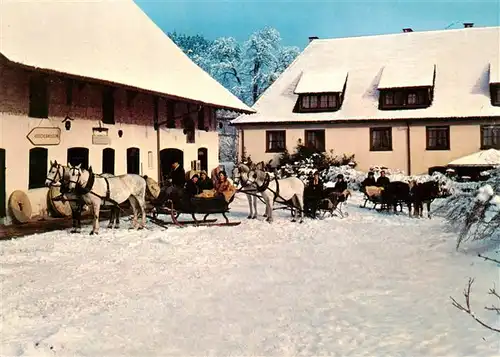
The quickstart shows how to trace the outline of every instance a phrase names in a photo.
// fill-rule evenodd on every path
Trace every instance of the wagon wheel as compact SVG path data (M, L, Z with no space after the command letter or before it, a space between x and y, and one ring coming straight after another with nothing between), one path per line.
M28 222L31 216L32 212L32 207L29 199L26 193L20 190L15 190L11 195L9 199L9 207L15 222L22 224Z

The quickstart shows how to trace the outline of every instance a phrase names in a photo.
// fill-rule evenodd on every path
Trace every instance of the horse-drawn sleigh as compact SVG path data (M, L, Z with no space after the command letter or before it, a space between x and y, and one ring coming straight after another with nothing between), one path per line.
M379 211L389 210L392 208L395 213L399 207L401 213L403 209L403 205L407 206L409 217L422 217L424 202L426 205L428 218L431 218L430 211L430 207L432 202L443 195L443 189L439 182L432 180L424 182L418 182L412 179L409 183L398 181L393 181L382 187L372 186L367 186L361 189L365 196L364 204L360 207L366 207L367 202L371 202L373 205L372 209L376 209ZM381 206L379 209L376 208L377 204ZM413 215L412 213L413 206Z
M187 200L185 199L177 200L167 197L163 200L157 200L160 189L152 179L145 176L130 174L117 176L93 173L91 168L87 170L77 166L63 166L56 161L51 164L46 180L46 185L50 187L55 186L62 186L61 195L54 201L68 201L71 207L73 223L72 233L78 232L81 227L81 214L86 205L92 213L94 222L91 234L97 234L99 230L99 213L103 207L112 210L108 228L119 228L120 213L129 205L133 213L132 222L132 228L141 229L145 228L146 220L146 199L152 208L151 213L148 217L151 222L165 228L170 224L178 226L183 226L191 224L200 225L233 226L242 222L230 222L226 215L234 196L227 201L220 197L202 198L193 197ZM220 213L225 219L225 223L215 223L217 219L208 219L207 216ZM179 221L178 217L182 214L190 214L193 219L192 221ZM172 219L171 223L159 218L159 214L168 214ZM205 215L201 221L196 218L197 213ZM138 217L140 212L141 219L139 223Z
M235 226L241 224L241 221L230 222L227 214L230 210L229 206L234 201L234 194L227 202L223 196L217 196L208 198L202 197L192 197L186 196L175 199L169 198L162 200L155 200L151 202L153 206L151 213L148 217L150 221L165 228L169 225L173 224L180 227L188 225L202 226ZM209 215L220 214L226 221L222 223L216 223L217 219L208 219ZM182 214L191 216L192 220L182 221L178 219ZM171 222L159 218L160 214L170 216ZM197 219L196 215L204 215L201 220Z
M165 228L171 224L181 227L186 225L207 226L235 226L242 223L238 221L230 222L227 214L230 210L229 206L233 201L235 197L235 190L225 173L217 167L212 172L211 179L214 183L219 181L221 184L220 189L223 185L226 189L221 192L219 192L214 189L203 190L198 195L192 195L188 191L168 183L163 188L155 187L154 180L148 183L148 191L154 191L160 193L150 200L152 207L151 213L148 217L150 221ZM223 216L225 222L221 223L216 223L217 219L208 219L209 215L219 214ZM179 215L191 215L192 220L184 221L179 221ZM159 218L160 214L170 216L171 221L167 221ZM195 172L188 172L185 177L189 181ZM204 215L200 221L195 215Z
M348 190L337 192L334 189L328 188L323 191L321 197L312 197L307 189L303 181L296 177L290 177L278 179L277 176L265 171L263 162L256 164L247 164L241 163L235 166L233 170L233 178L236 184L242 187L238 190L247 196L250 212L247 218L254 219L257 217L257 199L266 204L266 210L264 216L268 222L273 222L272 211L281 209L290 210L293 218L292 221L296 221L297 212L300 214L300 222L303 222L304 213L310 213L308 207L306 208L304 203L314 201L315 206L314 212L322 212L318 217L324 218L327 213L333 216L337 214L342 218L349 215L343 209L347 199L352 193Z

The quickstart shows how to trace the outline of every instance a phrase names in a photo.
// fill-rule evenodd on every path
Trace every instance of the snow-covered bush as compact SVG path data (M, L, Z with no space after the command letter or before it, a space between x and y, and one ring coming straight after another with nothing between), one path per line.
M458 231L457 249L463 242L471 240L500 239L500 169L491 173L490 178L484 182L482 187L473 192L460 192L448 198L434 210L437 213L443 215L453 229Z
M282 178L285 177L295 176L305 181L315 171L319 171L325 180L324 172L332 167L336 167L349 164L351 167L355 167L354 155L349 155L345 154L339 155L335 155L333 150L326 154L307 147L299 143L295 150L291 155L287 150L279 157L279 164L276 171L278 176Z

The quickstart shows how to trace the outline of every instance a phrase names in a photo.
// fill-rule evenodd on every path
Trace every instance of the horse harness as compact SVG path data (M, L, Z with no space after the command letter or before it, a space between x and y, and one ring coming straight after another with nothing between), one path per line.
M103 201L103 205L106 201L121 209L116 201L110 198L110 188L109 181L107 177L99 176L99 177L104 179L106 183L106 194L104 197L97 194L92 189L95 183L96 176L93 172L89 171L89 178L85 186L82 186L80 182L81 172L79 169L76 182L72 181L76 185L75 189L75 193L80 196L87 194L91 194L99 198ZM75 168L70 168L70 170L78 170Z
M273 202L276 202L277 198L279 198L285 202L287 201L284 198L280 196L279 189L279 183L276 175L273 180L274 180L276 184L276 191L272 190L269 186L271 182L271 179L269 173L266 173L266 176L264 181L262 185L260 186L256 183L255 183L258 192L263 192L267 190L270 190L273 194L274 195Z

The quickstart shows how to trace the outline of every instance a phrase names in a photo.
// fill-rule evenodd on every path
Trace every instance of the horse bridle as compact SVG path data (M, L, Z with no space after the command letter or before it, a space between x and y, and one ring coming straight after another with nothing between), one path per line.
M235 177L235 179L237 178L238 179L238 183L241 183L242 188L244 188L249 186L252 185L247 182L249 182L248 178L245 180L242 179L241 171L238 167L237 169L239 177Z
M60 164L53 164L51 167L51 169L55 167L56 167L56 172L53 178L46 177L46 181L49 181L51 187L54 183L61 182L61 184L64 178L65 171L65 167ZM60 173L60 169L62 169L62 174ZM59 180L58 178L59 175Z
M77 173L77 177L76 181L74 181L70 179L69 182L69 183L73 183L75 184L75 188L79 186L82 186L80 180L82 173L80 169L81 168L74 167L70 167L69 170L71 177L75 176L76 171Z

